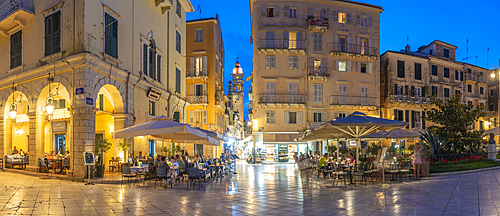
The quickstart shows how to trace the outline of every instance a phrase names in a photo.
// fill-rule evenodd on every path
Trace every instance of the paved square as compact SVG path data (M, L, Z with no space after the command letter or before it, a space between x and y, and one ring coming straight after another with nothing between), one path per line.
M429 178L425 180L399 183L391 183L390 187L382 188L376 184L360 185L353 187L331 187L331 180L326 181L314 177L309 181L304 181L294 164L251 165L243 163L237 163L238 174L227 176L220 182L206 183L205 188L186 190L186 183L167 190L161 188L153 189L153 182L138 186L126 186L102 184L91 186L87 186L80 182L46 179L7 172L0 172L0 215L158 215L499 215L500 211L500 170Z

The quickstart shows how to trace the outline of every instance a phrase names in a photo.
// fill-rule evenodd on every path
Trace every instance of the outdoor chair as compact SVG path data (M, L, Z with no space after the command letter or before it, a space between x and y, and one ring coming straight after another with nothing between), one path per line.
M190 180L192 183L192 187L194 187L196 182L194 181L198 181L199 185L199 189L201 189L201 183L202 177L199 169L195 167L189 167L188 170L188 180ZM188 181L187 187L188 190L189 188L190 183Z
M64 172L65 175L66 173L66 169L67 171L70 167L70 159L68 158L64 158L66 159L63 159L62 163L62 167L61 167L63 172Z
M132 173L131 172L130 166L128 166L122 165L122 178L121 185L123 185L123 179L124 177L128 179L128 180L129 188L131 184L130 179L133 178L137 178L137 175Z
M370 179L373 183L373 172L372 167L373 169L373 163L366 163L364 166L364 173L366 178L370 177Z
M156 189L156 184L157 180L162 180L166 181L172 177L168 175L167 174L167 167L157 167L156 170L155 184L154 188ZM170 181L171 189L172 187L172 182ZM167 186L165 183L165 188L166 190Z
M391 176L391 180L394 181L396 180L396 176L400 175L399 174L399 165L395 163L389 165L389 169L386 170L386 173Z
M399 174L401 175L400 180L402 181L403 178L408 178L410 174L410 163L408 162L402 162L400 166Z
M338 169L338 165L334 165L333 168L334 166L334 176L332 185L335 186L336 181L338 185L337 178L340 182L340 180L343 180L344 184L345 187L346 183L345 181L348 174L349 173L343 172L345 171L341 171Z
M358 177L357 178L365 181L365 185L366 185L366 181L367 183L364 167L364 165L361 161L360 164L355 164L355 166L354 177Z

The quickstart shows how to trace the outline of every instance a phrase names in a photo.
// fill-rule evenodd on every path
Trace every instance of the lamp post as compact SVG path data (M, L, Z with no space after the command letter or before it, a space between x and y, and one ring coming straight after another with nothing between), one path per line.
M497 157L497 155L496 150L497 152L496 144L494 140L494 135L492 132L490 135L490 139L488 146L488 159L493 159L494 161ZM496 78L499 83L499 85L496 87L499 89L499 93L498 98L499 96L500 98L500 68L496 69L491 74L492 79L493 78ZM496 119L500 121L500 111L499 102L497 101L497 115L499 115ZM491 135L492 133L493 135L492 137ZM498 126L498 125L495 126L499 127ZM496 99L498 100L499 98ZM495 123L496 124L496 120Z
M16 89L14 85L14 84L13 82L12 91L12 106L11 104L9 114L12 121L14 121L16 117L17 113L17 106L15 102L15 93Z

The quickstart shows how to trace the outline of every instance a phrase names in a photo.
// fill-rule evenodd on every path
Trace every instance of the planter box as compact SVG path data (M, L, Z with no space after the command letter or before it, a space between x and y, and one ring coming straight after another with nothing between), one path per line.
M421 177L429 177L429 167L430 163L427 161L422 161L421 165L421 169L420 174L421 172Z

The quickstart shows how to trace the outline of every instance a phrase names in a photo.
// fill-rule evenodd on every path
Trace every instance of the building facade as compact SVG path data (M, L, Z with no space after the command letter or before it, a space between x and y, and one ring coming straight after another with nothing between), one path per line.
M388 51L381 55L381 101L382 113L381 117L391 119L408 122L407 130L424 129L429 126L432 122L427 122L422 119L425 115L425 109L432 108L431 99L434 97L445 101L457 94L462 94L463 100L476 106L483 106L486 112L496 109L496 103L492 101L492 107L488 104L489 94L488 90L495 90L488 87L488 81L490 70L466 63L455 60L455 54L456 46L437 40L429 44L422 46L416 51L411 51L408 44L404 50L398 51ZM490 125L490 112L488 116L479 120L474 127L476 129L488 129Z
M220 22L217 15L215 18L210 18L195 20L191 20L187 22L187 48L186 61L189 66L186 81L188 99L191 105L187 107L187 113L190 124L196 127L215 132L221 134L225 132L226 124L226 102L224 94L224 46ZM197 153L206 156L218 157L223 151L223 145L217 147L196 145ZM189 153L194 148L193 144L188 144L186 147Z
M305 152L310 144L292 141L301 133L333 118L344 117L355 111L359 111L375 116L380 115L379 102L380 76L379 72L380 14L383 11L381 7L350 1L321 1L307 2L296 0L284 2L278 1L250 0L253 49L254 54L252 79L254 140L257 150L266 154L268 160L286 161L296 152ZM312 151L325 152L326 141L312 144Z
M185 111L189 103L185 99L185 33L186 12L194 10L189 0L143 2L134 5L134 1L59 1L5 0L1 2L0 27L0 72L0 98L4 111L0 120L0 157L11 153L14 146L29 152L29 170L38 171L38 159L53 151L70 152L70 169L67 176L82 181L86 169L83 162L83 151L94 151L95 138L104 138L112 143L112 147L104 156L105 164L112 157L125 157L118 145L119 140L113 140L111 132L163 115L171 117L181 122L186 122L187 116ZM131 138L133 146L129 153L143 151L144 155L155 154L160 151L159 143L144 137Z

